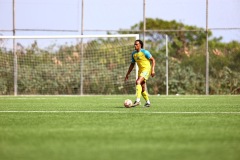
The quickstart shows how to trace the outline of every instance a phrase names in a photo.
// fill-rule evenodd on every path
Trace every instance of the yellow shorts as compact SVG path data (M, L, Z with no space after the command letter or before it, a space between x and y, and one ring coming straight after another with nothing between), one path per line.
M142 70L144 71L139 71L138 76L140 77L144 77L145 80L149 80L148 79L150 75L150 70Z

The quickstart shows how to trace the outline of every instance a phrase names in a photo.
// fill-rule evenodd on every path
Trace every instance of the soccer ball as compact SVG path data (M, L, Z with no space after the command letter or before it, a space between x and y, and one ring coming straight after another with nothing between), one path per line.
M132 105L132 101L130 99L126 99L124 102L124 105L126 108L130 108Z

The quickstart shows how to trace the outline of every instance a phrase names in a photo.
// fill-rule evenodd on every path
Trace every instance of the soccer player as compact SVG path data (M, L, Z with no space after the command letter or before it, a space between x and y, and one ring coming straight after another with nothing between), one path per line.
M140 105L140 100L141 94L146 101L145 107L150 107L150 102L147 91L146 90L146 82L151 74L152 77L156 76L155 75L155 60L151 54L148 50L143 49L143 42L140 40L136 40L134 44L135 48L135 51L132 52L132 60L127 73L125 77L125 81L129 79L127 78L133 69L136 62L139 68L137 81L136 79L136 100L132 106L133 107ZM152 67L151 65L152 62Z

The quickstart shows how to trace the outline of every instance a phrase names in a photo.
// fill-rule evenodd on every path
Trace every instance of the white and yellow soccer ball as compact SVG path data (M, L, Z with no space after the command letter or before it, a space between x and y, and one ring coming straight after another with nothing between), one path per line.
M124 102L124 106L127 108L130 108L132 105L133 104L131 100L130 99L126 99Z

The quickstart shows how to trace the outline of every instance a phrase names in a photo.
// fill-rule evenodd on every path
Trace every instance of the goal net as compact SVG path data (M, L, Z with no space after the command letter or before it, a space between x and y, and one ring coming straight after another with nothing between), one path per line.
M133 45L135 40L138 39L138 35L134 34L128 35L101 35L63 36L0 36L0 95L84 95L95 94L93 95L118 94L135 94L135 86L136 72L132 71L131 75L126 83L123 81L128 70L131 60L131 54L133 50Z

